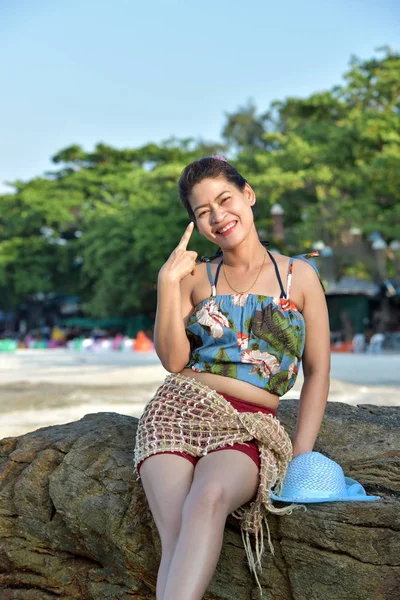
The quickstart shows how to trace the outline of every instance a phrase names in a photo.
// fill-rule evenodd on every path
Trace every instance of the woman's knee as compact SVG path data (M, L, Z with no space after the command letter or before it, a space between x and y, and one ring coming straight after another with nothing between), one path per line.
M162 552L167 555L171 554L172 555L174 551L178 541L180 529L176 528L169 527L169 528L162 529L159 533L160 537Z
M184 459L171 455L157 455L147 459L143 464L141 471L142 482L147 499L163 545L167 546L175 542L179 535L182 519L183 506L191 485L193 476L193 465Z
M215 515L226 512L226 507L228 503L227 493L222 482L215 480L209 480L211 481L199 482L193 484L190 492L185 502L183 509L183 518L197 515L206 517Z
M160 511L157 515L153 514L154 518L160 538L163 551L167 551L170 547L174 548L178 539L182 522L182 508L180 512L175 509L169 513L165 511Z

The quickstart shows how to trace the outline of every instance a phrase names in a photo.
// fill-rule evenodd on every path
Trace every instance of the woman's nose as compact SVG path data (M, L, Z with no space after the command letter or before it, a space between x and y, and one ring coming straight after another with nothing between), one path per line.
M225 211L223 207L221 206L215 206L217 207L211 209L211 219L213 223L217 223L223 220L225 216Z

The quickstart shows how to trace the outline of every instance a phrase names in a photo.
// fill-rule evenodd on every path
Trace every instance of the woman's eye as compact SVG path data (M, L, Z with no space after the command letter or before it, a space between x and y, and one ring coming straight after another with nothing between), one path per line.
M223 203L228 200L229 200L229 197L226 197L222 199L221 203Z
M200 218L207 214L207 211L204 211L198 214L198 218Z

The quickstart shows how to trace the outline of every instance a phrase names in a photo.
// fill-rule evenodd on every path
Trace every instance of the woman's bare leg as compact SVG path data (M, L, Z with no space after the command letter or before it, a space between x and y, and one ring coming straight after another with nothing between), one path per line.
M185 458L176 455L166 454L160 454L149 457L143 462L140 473L145 493L160 536L162 548L162 556L158 573L156 595L157 600L163 600L166 581L170 564L177 542L181 526L183 506L190 489L192 483L194 468L193 464Z
M256 494L259 481L259 470L250 457L237 450L222 450L210 454L200 460L195 467L193 482L183 509L182 524L177 545L169 569L163 600L201 600L212 578L220 555L226 518L233 511L253 498Z

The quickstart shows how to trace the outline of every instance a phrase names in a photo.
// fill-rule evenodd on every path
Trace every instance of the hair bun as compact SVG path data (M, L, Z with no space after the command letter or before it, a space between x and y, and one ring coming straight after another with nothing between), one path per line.
M213 155L211 158L222 161L228 163L227 159L224 156L220 155Z

